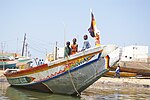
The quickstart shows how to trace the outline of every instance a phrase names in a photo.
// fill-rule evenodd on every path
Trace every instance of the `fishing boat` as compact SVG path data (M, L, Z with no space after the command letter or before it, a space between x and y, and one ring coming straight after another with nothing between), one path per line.
M60 59L35 67L24 70L19 70L21 71L15 70L7 70L4 75L6 76L8 81L11 85L12 86L24 87L25 88L47 92L55 93L60 94L66 94L71 95L80 93L89 86L97 80L104 74L109 71L108 67L110 67L114 64L119 60L119 50L120 49L115 46L107 46L101 47L102 46L93 48L86 50L62 59ZM109 60L107 56L109 56Z
M9 69L21 69L19 68L24 67L28 68L29 67L31 62L32 62L32 59L28 57L19 56L15 57L16 54L14 53L2 53L4 54L0 54L0 70L4 69L2 70Z
M24 57L24 49L26 45L25 42L26 38L26 34L25 33L24 39L22 51L22 55L21 55L17 53L13 53L3 52L3 49L2 52L0 54L0 70L4 69L2 70L9 69L16 69L25 68L26 66L26 68L30 67L30 63L32 63L32 59L26 55ZM27 51L26 49L26 53L27 55ZM26 48L27 50L27 47Z
M1 71L3 69L11 68L15 68L16 66L16 62L14 57L6 55L1 55L0 58L0 67Z
M111 45L102 45L98 44L100 45L96 45L96 47L92 47L83 51L77 53L63 58L52 61L45 64L22 70L6 70L4 74L11 85L12 86L30 89L44 92L48 92L57 94L74 95L80 95L80 93L96 81L107 72L109 71L109 68L118 62L120 58L120 48L117 47L119 46ZM99 35L96 35L92 34L93 38L94 37ZM95 28L93 23L91 28ZM90 32L94 32L95 33L96 32L90 29ZM94 20L92 17L92 24ZM100 41L96 41L97 44Z

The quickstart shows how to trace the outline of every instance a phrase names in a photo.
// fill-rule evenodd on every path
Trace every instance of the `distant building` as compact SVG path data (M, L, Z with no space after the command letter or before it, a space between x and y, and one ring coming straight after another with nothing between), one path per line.
M148 62L148 46L140 46L135 45L131 46L127 46L122 48L122 52L121 61L133 61L144 62Z

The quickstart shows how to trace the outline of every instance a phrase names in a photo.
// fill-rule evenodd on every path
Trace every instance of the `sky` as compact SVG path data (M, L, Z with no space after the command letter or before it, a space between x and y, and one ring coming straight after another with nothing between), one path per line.
M0 51L9 52L14 52L21 53L24 35L26 33L27 36L26 39L28 51L30 51L32 57L45 57L46 53L52 52L57 42L58 47L64 47L65 41L70 41L71 43L73 38L77 38L77 42L80 48L82 48L83 42L83 35L88 33L89 37L89 41L94 45L94 39L89 35L88 30L90 26L91 20L90 9L92 9L96 20L97 28L100 30L101 44L107 45L108 44L114 44L123 47L125 46L136 45L150 46L149 37L150 39L150 0L0 0L0 44Z

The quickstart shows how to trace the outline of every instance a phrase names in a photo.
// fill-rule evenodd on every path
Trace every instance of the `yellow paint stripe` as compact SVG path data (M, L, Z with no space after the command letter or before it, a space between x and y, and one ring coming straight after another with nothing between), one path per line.
M49 69L57 67L61 65L64 65L71 62L79 59L84 58L88 56L91 56L99 53L103 51L104 50L101 50L99 51L85 55L72 59L69 59L63 62L60 62L56 64L54 64L51 66L42 67L42 66L39 68L34 67L34 69L29 71L24 70L24 72L17 72L17 75L16 73L6 74L4 75L8 78L22 76L26 75L33 74L40 72L45 71Z

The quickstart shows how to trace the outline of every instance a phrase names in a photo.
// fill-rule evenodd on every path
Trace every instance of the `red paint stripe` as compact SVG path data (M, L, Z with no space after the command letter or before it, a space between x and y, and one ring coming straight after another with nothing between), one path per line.
M43 71L48 69L49 68L47 64L45 64L35 67L24 70L19 71L14 73L6 73L5 76L8 77L14 77L21 76L29 74L33 74L34 73Z

